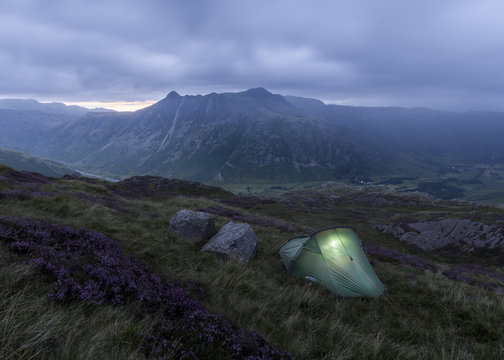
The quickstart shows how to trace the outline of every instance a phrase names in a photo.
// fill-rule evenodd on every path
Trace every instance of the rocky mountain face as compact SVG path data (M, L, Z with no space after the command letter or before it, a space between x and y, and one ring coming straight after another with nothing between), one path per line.
M44 154L86 168L124 175L135 174L151 174L208 181L213 180L265 179L278 180L323 179L341 176L366 160L364 155L354 150L355 144L347 139L337 126L329 128L311 117L300 114L300 110L281 97L260 88L238 93L212 94L204 96L181 96L173 92L156 104L133 113L89 113L76 122L59 128L44 145Z
M407 224L400 224L378 225L375 229L392 234L401 241L417 246L424 250L432 250L453 247L467 251L472 251L483 248L488 249L497 249L504 252L504 231L503 229L466 219L445 219L441 220L435 220L425 221Z
M204 181L225 181L274 182L308 180L325 180L389 174L423 176L427 173L436 174L453 162L470 162L498 161L504 159L504 144L500 136L504 131L504 113L450 113L426 109L372 108L326 105L318 100L272 94L261 87L237 93L210 94L203 96L181 96L174 91L154 105L138 111L125 113L105 112L87 112L75 117L52 111L45 105L45 111L0 109L0 122L5 130L0 133L0 146L18 150L69 163L78 169L123 177L140 174L148 174Z

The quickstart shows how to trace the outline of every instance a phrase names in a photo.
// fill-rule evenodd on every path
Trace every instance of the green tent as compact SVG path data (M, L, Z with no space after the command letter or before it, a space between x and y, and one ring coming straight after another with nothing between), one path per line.
M375 273L362 248L362 241L352 227L340 226L320 230L307 237L296 237L289 240L280 248L279 253L283 263L290 275L318 283L334 291L341 296L363 296L378 297L386 288Z

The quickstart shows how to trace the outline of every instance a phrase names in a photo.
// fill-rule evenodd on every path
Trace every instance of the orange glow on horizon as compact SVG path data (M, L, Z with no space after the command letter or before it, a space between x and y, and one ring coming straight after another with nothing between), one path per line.
M119 111L135 111L144 108L153 104L157 102L157 100L146 100L144 101L126 101L104 102L93 102L89 101L71 102L62 102L66 105L75 105L83 107L90 109L101 108L109 109Z

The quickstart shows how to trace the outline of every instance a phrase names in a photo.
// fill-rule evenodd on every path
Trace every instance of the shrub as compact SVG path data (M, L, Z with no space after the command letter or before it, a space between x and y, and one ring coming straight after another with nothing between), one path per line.
M123 253L117 242L98 232L81 229L76 231L68 227L60 227L48 222L0 216L0 241L7 243L9 250L32 263L55 285L49 296L57 302L84 301L95 304L109 303L117 305L125 304L135 308L140 316L152 319L154 324L152 331L145 335L146 341L143 348L147 356L155 358L166 358L173 357L183 359L214 358L247 359L291 359L289 352L274 350L260 334L237 328L221 316L209 312L202 306L201 302L188 295L183 287L188 286L203 295L203 290L191 284L185 284L179 281L168 281L151 272L145 264L134 257Z

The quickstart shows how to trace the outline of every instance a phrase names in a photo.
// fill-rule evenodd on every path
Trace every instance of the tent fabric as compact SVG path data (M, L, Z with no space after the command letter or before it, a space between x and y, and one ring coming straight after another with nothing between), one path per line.
M296 277L304 278L322 285L337 293L341 296L349 297L362 296L377 297L384 291L385 287L374 271L363 250L361 240L353 228L345 226L340 226L320 230L307 237L300 236L288 240L279 250L280 257L289 274Z

